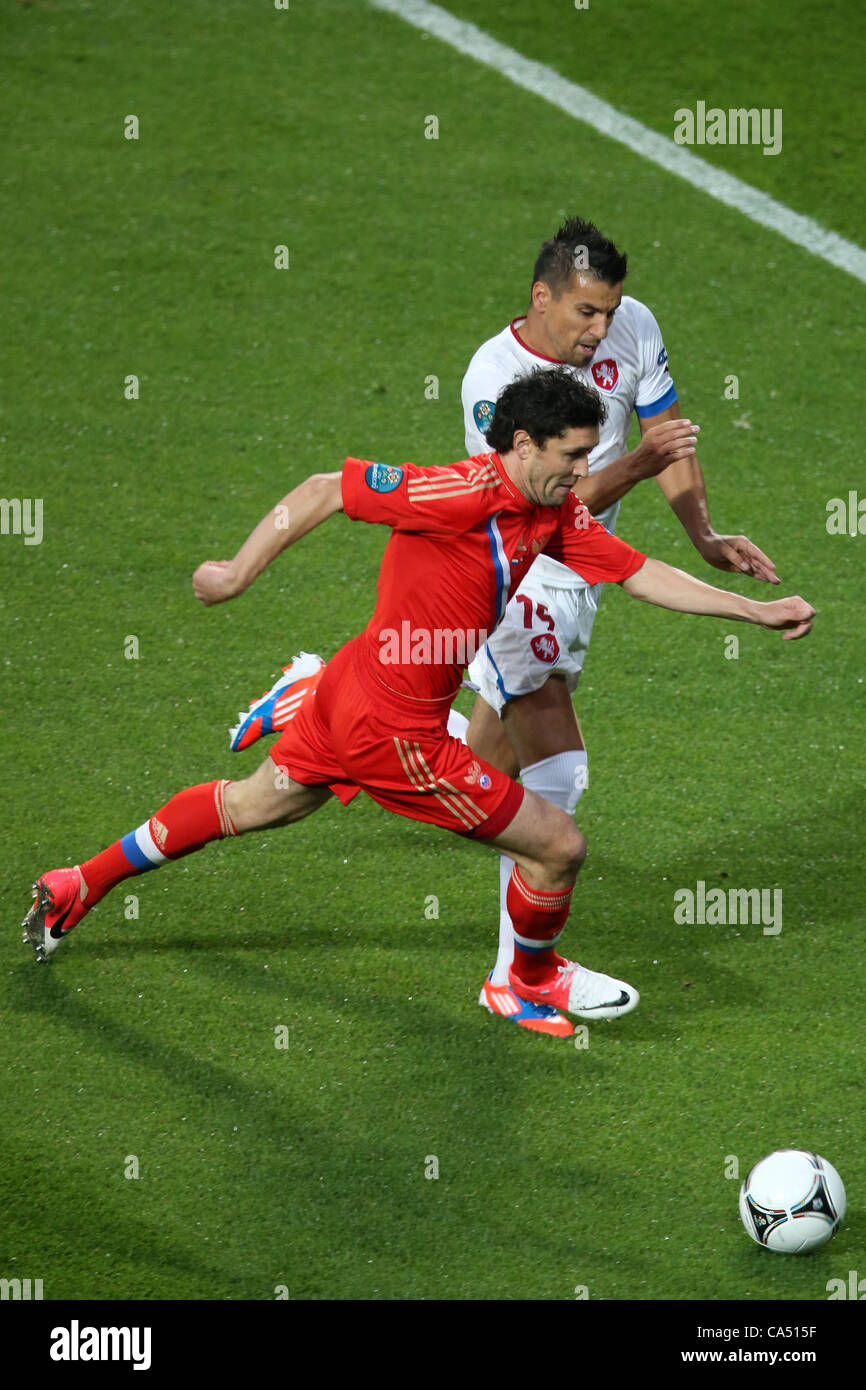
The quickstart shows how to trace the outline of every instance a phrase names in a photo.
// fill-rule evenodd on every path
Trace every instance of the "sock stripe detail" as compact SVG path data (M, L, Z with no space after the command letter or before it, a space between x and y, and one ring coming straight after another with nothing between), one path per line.
M151 867L157 867L165 862L167 857L159 847L151 830L151 819L133 832L137 846L146 857Z
M515 888L532 907L553 913L568 907L572 898L573 886L562 892L547 892L531 888L523 879L516 864L512 873L512 882Z
M563 933L562 928L551 936L542 938L531 938L523 936L514 931L514 940L517 947L530 954L539 954L553 949L558 943Z
M131 865L141 873L158 867L166 861L166 857L158 848L150 831L148 821L135 830L122 837L121 848L124 855Z
M230 784L229 778L217 782L215 789L215 805L219 821L222 838L237 834L237 830L225 806L224 797L225 788Z

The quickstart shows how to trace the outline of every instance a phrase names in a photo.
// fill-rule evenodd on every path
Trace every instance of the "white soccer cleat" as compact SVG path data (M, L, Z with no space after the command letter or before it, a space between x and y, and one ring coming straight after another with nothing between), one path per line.
M537 985L528 985L516 975L512 966L509 975L511 987L518 996L538 1004L547 1004L566 1013L586 1019L609 1019L616 1018L634 1009L639 1001L638 991L625 982L601 973L589 970L575 962L568 962L556 968L553 975Z
M22 922L23 931L22 942L34 946L37 962L44 963L50 958L74 926L80 921L87 911L80 894L81 880L78 865L49 871L41 876L32 886L33 905Z
M239 713L239 724L230 730L230 744L232 752L247 748L263 736L280 731L295 715L306 698L318 683L326 664L318 655L303 652L284 668L284 673L261 698L253 702L248 711Z

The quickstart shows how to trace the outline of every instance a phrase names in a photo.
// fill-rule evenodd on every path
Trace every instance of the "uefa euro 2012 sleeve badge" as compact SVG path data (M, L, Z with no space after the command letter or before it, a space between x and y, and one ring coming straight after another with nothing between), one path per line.
M473 416L476 426L481 433L486 435L487 430L493 418L495 409L495 403L487 400L482 400L475 403L473 410Z
M379 493L387 493L397 489L403 477L403 469L377 462L368 466L365 472L365 480L368 487Z

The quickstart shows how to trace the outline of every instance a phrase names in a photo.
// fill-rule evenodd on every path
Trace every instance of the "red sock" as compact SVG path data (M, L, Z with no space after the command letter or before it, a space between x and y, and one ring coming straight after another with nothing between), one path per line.
M507 908L513 924L515 937L513 971L526 984L535 985L555 972L565 961L554 949L560 937L569 913L573 887L555 892L545 891L529 887L515 864L508 886L507 895Z
M82 898L89 909L120 881L158 867L169 860L180 858L199 849L212 840L237 833L224 805L224 793L229 781L218 780L185 789L176 795L146 822L79 867L83 881Z

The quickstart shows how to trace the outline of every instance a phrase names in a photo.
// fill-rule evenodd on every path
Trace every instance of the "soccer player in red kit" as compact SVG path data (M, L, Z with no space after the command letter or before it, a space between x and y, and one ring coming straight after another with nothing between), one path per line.
M597 439L605 408L597 394L559 368L516 380L500 395L489 439L494 451L444 467L391 466L349 458L340 473L313 476L290 493L257 527L232 562L206 562L194 575L195 594L207 605L237 596L285 548L336 512L393 528L380 569L376 609L367 628L334 656L258 770L242 782L218 780L188 788L107 849L73 868L48 871L34 885L35 902L23 925L39 959L46 959L81 918L118 882L199 849L210 840L298 820L316 810L333 794L347 801L359 787L386 809L440 826L508 852L515 862L507 899L516 939L511 985L520 997L586 1018L614 1018L634 1008L639 998L633 986L572 962L556 952L586 844L572 817L481 759L446 730L448 712L466 663L501 619L509 596L542 549L592 582L618 582L632 596L677 610L749 621L802 637L810 628L814 610L799 596L762 604L716 588L644 555L606 532L571 491ZM278 524L286 513L292 520L288 531Z

